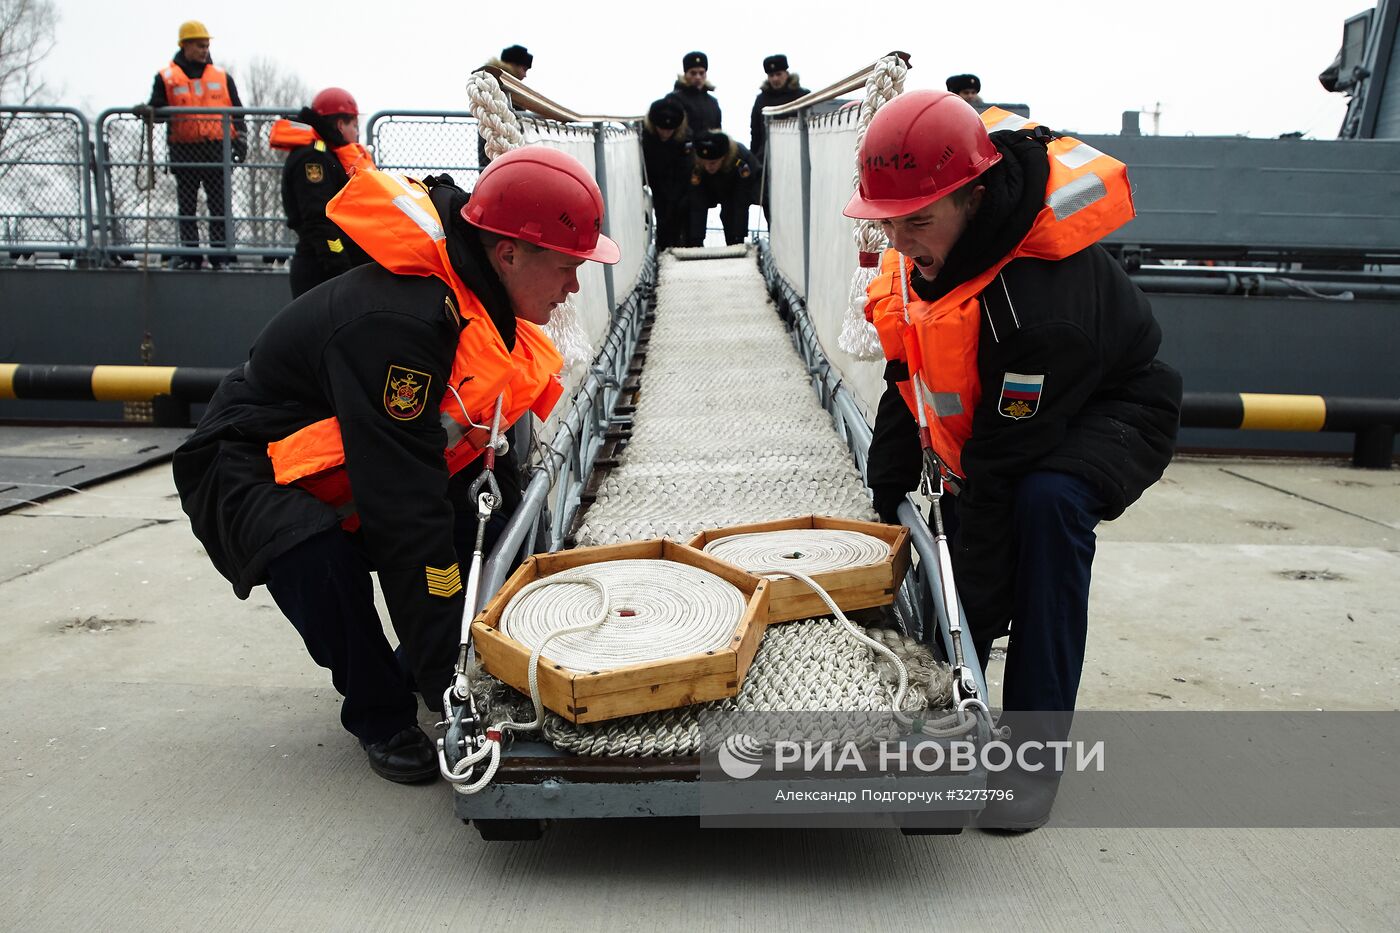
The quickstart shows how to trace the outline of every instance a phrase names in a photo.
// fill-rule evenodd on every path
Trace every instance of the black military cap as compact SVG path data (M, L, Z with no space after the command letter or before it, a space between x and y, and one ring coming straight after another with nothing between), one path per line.
M765 58L763 62L763 67L766 74L771 75L777 72L789 70L788 60L784 54L775 54Z
M975 74L961 74L948 77L946 81L947 90L951 93L959 93L965 90L971 90L980 94L980 80Z
M683 107L675 101L668 98L663 98L655 101L651 104L648 113L648 118L654 128L672 130L678 128L683 120L685 115Z
M706 53L699 51L692 51L684 55L682 70L687 71L693 68L699 67L708 70L708 59Z
M728 154L730 146L730 140L726 134L716 131L710 131L697 138L694 142L694 149L697 156L702 159L708 160L719 159Z
M519 65L528 69L533 67L533 55L524 47L520 45L512 45L502 50L500 57L501 62Z

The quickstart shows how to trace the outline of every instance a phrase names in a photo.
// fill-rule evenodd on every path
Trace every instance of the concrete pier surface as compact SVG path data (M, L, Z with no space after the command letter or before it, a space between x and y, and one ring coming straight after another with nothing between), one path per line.
M447 785L403 788L372 775L358 746L337 724L338 697L262 589L241 603L208 563L178 506L166 464L0 516L0 927L24 931L562 929L929 929L1392 929L1400 908L1400 831L1389 829L1045 829L1019 837L968 830L958 837L905 837L894 831L709 831L657 822L558 824L535 843L485 843L454 818ZM1400 683L1400 472L1366 472L1333 461L1179 460L1138 505L1100 531L1081 707L1118 710L1395 710Z

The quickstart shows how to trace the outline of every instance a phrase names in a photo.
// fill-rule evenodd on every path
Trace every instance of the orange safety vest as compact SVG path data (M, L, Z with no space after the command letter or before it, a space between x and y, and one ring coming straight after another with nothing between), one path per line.
M897 251L887 250L882 259L880 274L867 289L866 317L876 326L886 359L906 362L912 379L899 383L900 392L917 422L922 403L933 449L955 476L962 477L961 452L972 431L973 416L982 394L977 362L981 317L979 296L1009 262L1024 257L1058 260L1073 255L1130 221L1135 213L1125 164L1071 137L1060 137L1047 145L1050 170L1044 206L1023 241L991 267L933 302L919 300L912 292L906 321ZM990 108L980 115L989 132L1033 128L1040 125L998 108ZM919 374L924 398L916 399L912 375ZM913 260L906 263L903 274L910 275Z
M390 273L438 277L450 287L463 322L448 383L458 391L445 393L438 413L448 437L444 455L448 473L455 474L484 453L497 397L502 398L502 432L529 411L544 420L553 409L563 391L559 378L564 359L540 326L517 318L515 349L509 351L482 303L463 283L447 257L445 230L426 188L406 176L371 169L358 171L328 205L327 216ZM328 417L267 446L277 484L297 483L342 511L352 503L338 419ZM341 524L351 531L359 522L352 514Z
M279 119L274 123L269 136L269 145L274 149L291 150L307 145L318 145L320 149L334 154L348 175L353 176L357 171L376 168L372 157L366 147L356 141L331 149L313 128L307 124L287 119Z
M173 61L160 72L165 88L167 105L171 107L233 107L229 91L227 72L215 65L207 63L200 78L192 79ZM218 113L186 116L172 116L170 120L169 141L177 143L195 143L223 139L223 119ZM231 132L236 133L231 125Z

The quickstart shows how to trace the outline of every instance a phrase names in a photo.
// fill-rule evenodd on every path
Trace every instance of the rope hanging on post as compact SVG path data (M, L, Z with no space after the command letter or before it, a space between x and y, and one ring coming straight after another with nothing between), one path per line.
M474 72L469 76L467 84L469 108L478 121L478 130L483 140L486 159L491 160L526 144L522 128L508 97L495 77L486 72ZM593 359L593 350L571 297L556 307L544 329L564 359L564 370L567 374L576 367L586 367Z
M858 360L875 362L884 358L878 335L872 323L865 318L866 290L878 273L879 257L886 244L884 236L876 222L868 220L856 220L852 234L861 260L853 275L848 295L847 311L838 340L838 347ZM865 85L865 99L861 105L855 149L855 169L853 187L859 187L860 150L870 123L879 108L902 92L909 66L897 55L890 55L880 60Z

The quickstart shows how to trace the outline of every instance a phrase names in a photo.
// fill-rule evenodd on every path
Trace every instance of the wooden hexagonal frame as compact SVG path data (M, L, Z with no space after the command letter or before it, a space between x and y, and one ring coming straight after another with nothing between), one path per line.
M584 548L531 556L515 571L471 625L476 649L485 671L528 695L528 664L531 650L498 631L501 615L512 597L530 582L579 566L617 560L652 559L675 561L708 571L740 588L747 605L728 647L720 650L599 671L579 672L566 669L542 656L537 680L543 705L574 723L589 723L736 696L768 623L769 582L679 542L660 539Z
M812 577L844 612L892 604L910 564L910 543L908 529L904 526L816 515L805 515L791 518L702 531L688 543L700 552L711 541L732 535L803 529L834 529L861 532L883 540L889 545L890 554L879 563L816 574ZM830 611L823 600L803 582L789 578L770 580L769 623L776 623L829 615Z

